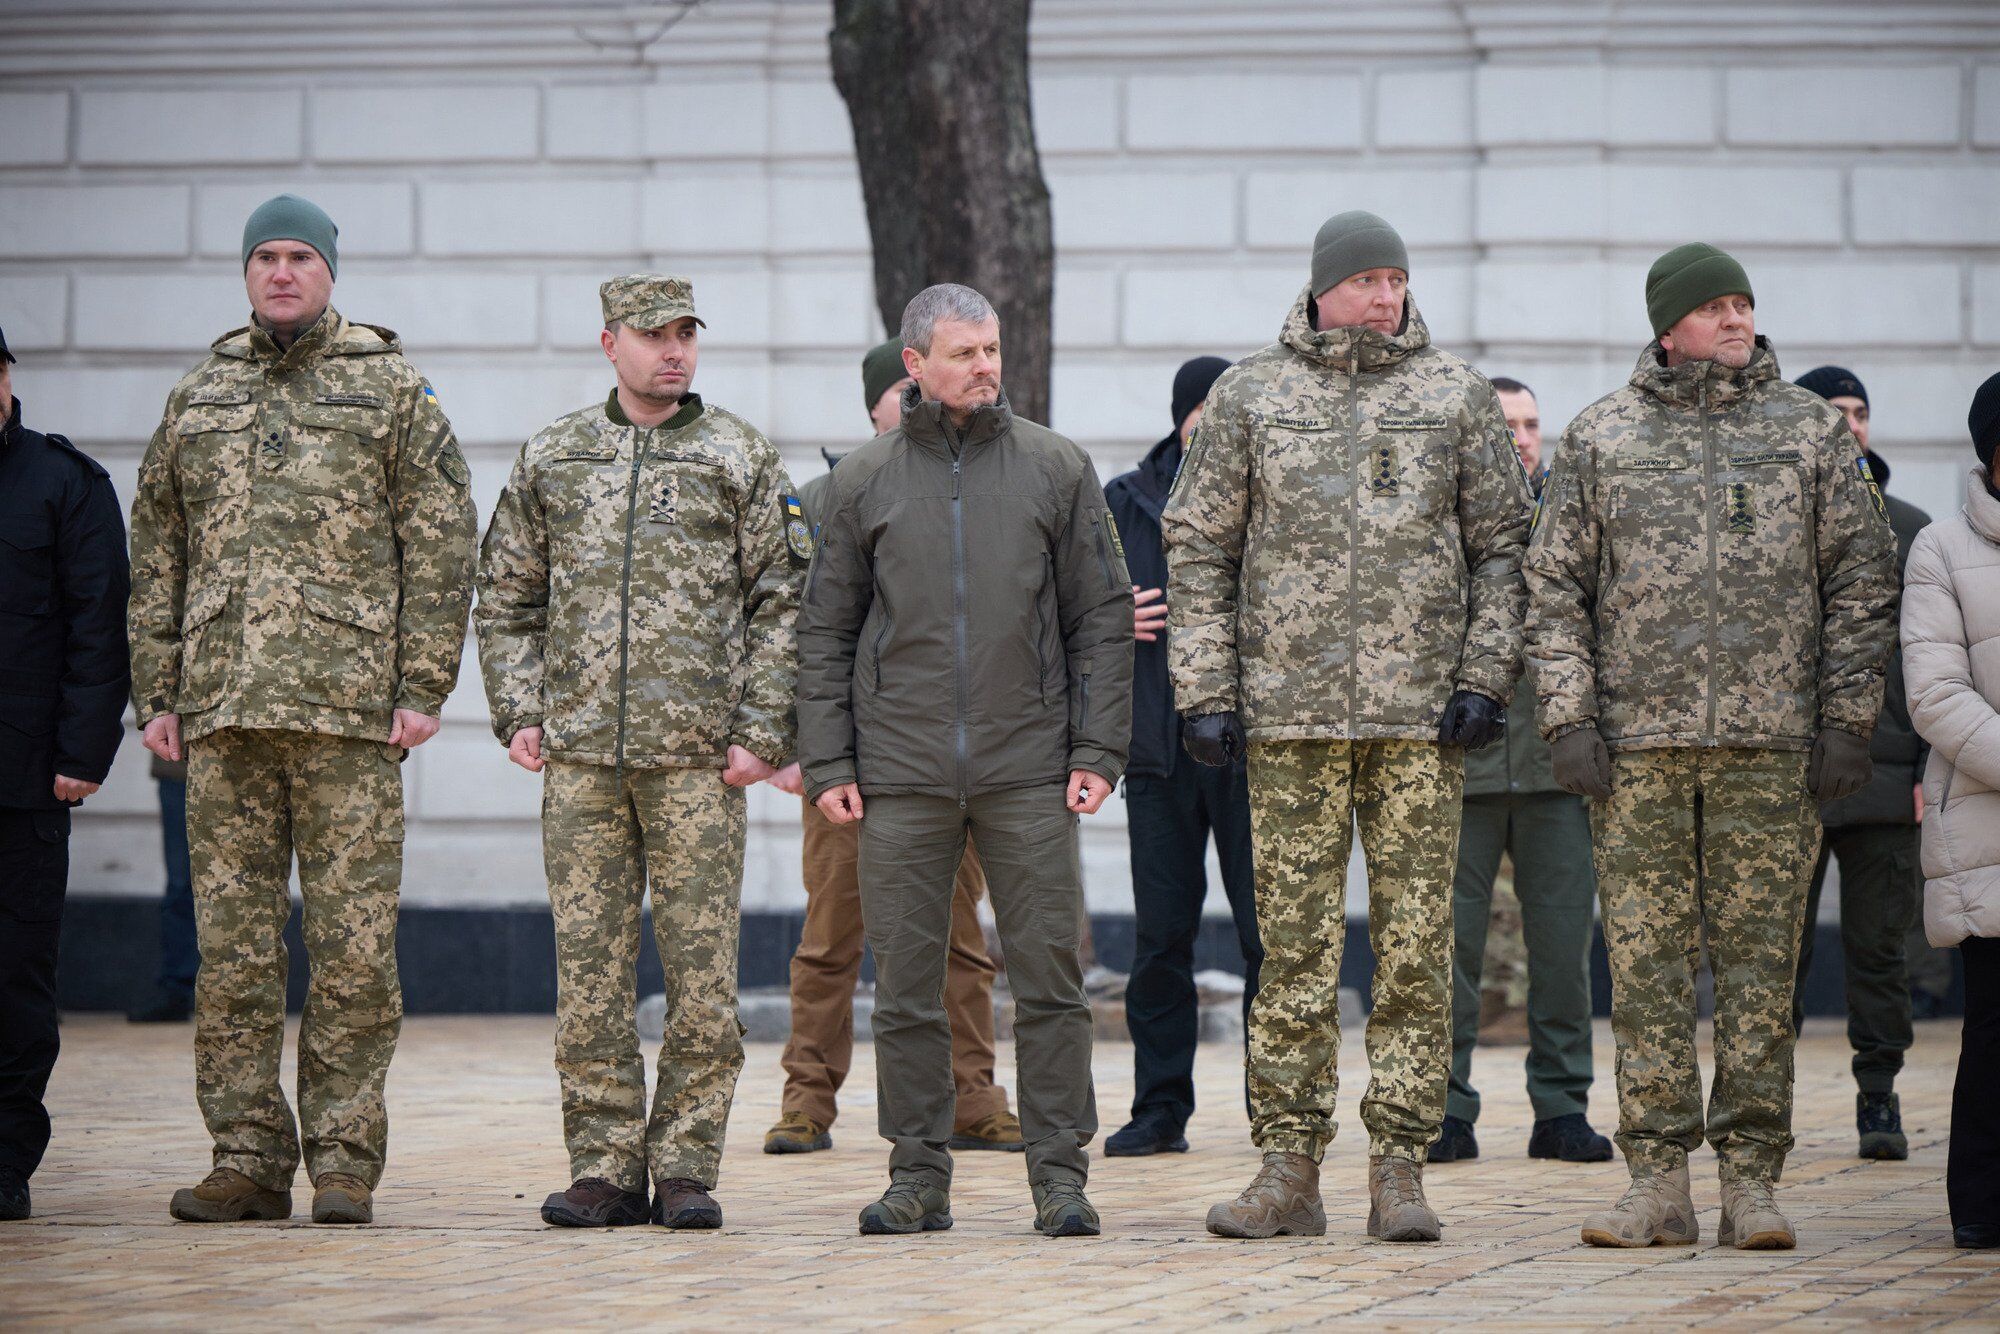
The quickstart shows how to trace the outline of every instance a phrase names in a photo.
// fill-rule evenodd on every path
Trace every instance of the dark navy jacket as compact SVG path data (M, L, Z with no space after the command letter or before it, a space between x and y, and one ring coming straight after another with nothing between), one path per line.
M1165 588L1168 574L1159 520L1181 459L1182 447L1178 435L1170 435L1151 448L1137 469L1114 477L1105 487L1106 501L1123 542L1130 578L1140 589ZM1168 670L1165 634L1151 643L1136 642L1132 693L1134 712L1130 752L1126 774L1137 777L1164 777L1170 773L1180 745L1180 718L1174 706Z

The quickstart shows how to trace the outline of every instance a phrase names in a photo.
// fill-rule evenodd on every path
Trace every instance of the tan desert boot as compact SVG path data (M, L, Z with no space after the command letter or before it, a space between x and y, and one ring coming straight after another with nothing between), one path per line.
M1699 1227L1690 1193L1688 1168L1684 1162L1670 1171L1636 1175L1613 1209L1591 1216L1581 1230L1581 1241L1594 1247L1640 1248L1655 1245L1691 1245L1699 1239Z
M1771 1184L1760 1179L1726 1179L1721 1182L1722 1217L1718 1233L1718 1243L1746 1250L1790 1249L1796 1246L1795 1231L1775 1203Z
M372 1193L365 1183L350 1174L334 1172L322 1175L317 1181L312 1210L312 1222L324 1224L372 1224Z
M291 1217L292 1203L290 1191L274 1191L262 1187L242 1173L230 1168L216 1168L198 1186L175 1191L170 1204L170 1212L176 1219L193 1222L230 1222L252 1220L279 1220Z
M1384 1155L1371 1157L1369 1176L1371 1206L1367 1229L1371 1237L1394 1242L1438 1241L1441 1236L1441 1223L1425 1199L1422 1181L1422 1164L1405 1157Z
M1319 1166L1309 1155L1286 1152L1266 1152L1260 1169L1249 1185L1233 1201L1215 1204L1207 1214L1206 1227L1214 1235L1236 1238L1268 1238L1279 1235L1322 1236L1327 1225L1319 1188Z

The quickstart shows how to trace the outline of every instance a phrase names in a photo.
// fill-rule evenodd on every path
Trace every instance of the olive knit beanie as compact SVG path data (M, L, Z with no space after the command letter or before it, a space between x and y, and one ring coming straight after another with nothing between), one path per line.
M1311 294L1316 297L1356 273L1375 268L1395 268L1409 274L1409 258L1402 238L1386 220L1370 212L1355 210L1332 216L1317 231L1313 248L1311 270Z
M268 200L253 211L245 225L242 246L242 262L246 268L252 253L263 242L279 239L297 240L309 245L323 257L331 275L337 277L337 227L326 212L308 200L289 194L281 194Z
M1690 243L1671 250L1655 261L1648 273L1645 292L1648 317L1655 337L1664 333L1691 311L1715 298L1739 293L1756 302L1746 272L1737 260L1714 246L1703 243Z
M864 409L871 412L884 394L893 386L909 376L902 358L904 343L900 338L893 338L870 349L864 356L862 363L862 373L864 392Z

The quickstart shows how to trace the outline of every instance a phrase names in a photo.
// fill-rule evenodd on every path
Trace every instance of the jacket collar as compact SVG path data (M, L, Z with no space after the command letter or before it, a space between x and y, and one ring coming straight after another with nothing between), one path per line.
M2000 498L1996 498L1987 483L1987 475L1983 469L1976 467L1968 471L1967 498L1963 511L1970 527L1989 543L2000 544Z
M1775 352L1767 338L1758 335L1750 363L1738 370L1713 361L1695 360L1668 367L1663 348L1655 339L1641 355L1628 383L1673 409L1694 410L1705 401L1710 409L1725 409L1759 389L1763 384L1780 378Z
M917 385L913 383L905 387L901 400L902 413L901 426L906 436L920 445L947 453L985 443L1005 434L1011 426L1012 414L1003 387L995 404L976 409L963 429L953 426L940 402L923 398Z
M1406 293L1404 327L1392 336L1359 325L1318 331L1313 328L1314 298L1309 286L1296 300L1282 328L1279 341L1301 356L1339 371L1377 372L1391 368L1430 345L1430 335L1412 296Z
M702 401L699 395L691 391L684 394L677 412L648 430L676 430L691 424L702 413ZM604 409L607 419L615 426L630 428L634 425L619 403L615 386L608 394Z

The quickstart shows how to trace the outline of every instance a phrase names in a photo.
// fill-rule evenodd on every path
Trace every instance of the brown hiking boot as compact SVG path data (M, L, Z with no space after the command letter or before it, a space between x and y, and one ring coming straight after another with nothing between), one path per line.
M176 1219L192 1222L229 1222L253 1220L280 1220L290 1218L292 1211L291 1192L266 1189L240 1172L230 1168L216 1168L195 1188L176 1190L170 1204L170 1213Z
M716 1229L722 1227L722 1210L704 1186L692 1179L668 1179L657 1184L650 1220L657 1225L680 1230Z
M315 1194L312 1209L312 1222L325 1224L372 1224L372 1192L362 1181L349 1174L336 1172L323 1174L315 1183Z
M832 1149L832 1140L828 1129L804 1113L795 1111L784 1113L764 1137L763 1150L766 1154L792 1154Z
M567 1190L549 1195L540 1210L542 1221L554 1226L573 1228L619 1227L642 1224L647 1221L647 1202L644 1193L627 1191L602 1178L590 1177L576 1180Z
M1613 1209L1591 1216L1582 1227L1581 1240L1589 1246L1635 1248L1657 1245L1691 1245L1699 1239L1699 1227L1690 1193L1688 1167L1683 1163L1668 1171L1635 1175L1630 1185Z
M1237 1238L1267 1238L1280 1235L1322 1236L1327 1225L1319 1190L1319 1165L1305 1154L1273 1151L1265 1153L1258 1173L1234 1201L1215 1204L1207 1214L1206 1229L1215 1235Z
M987 1150L1009 1152L1024 1152L1025 1144L1020 1123L1014 1113L1003 1109L954 1134L948 1141L948 1147L955 1150Z
M1793 1227L1775 1204L1771 1182L1754 1179L1724 1179L1721 1184L1722 1216L1718 1232L1719 1244L1747 1250L1790 1249L1797 1245Z
M1438 1241L1441 1236L1441 1223L1426 1201L1422 1181L1422 1164L1411 1158L1382 1154L1370 1158L1369 1180L1371 1205L1366 1232L1372 1237L1393 1242Z

